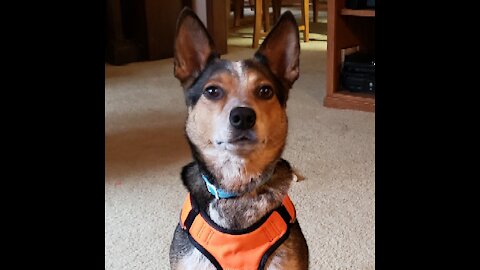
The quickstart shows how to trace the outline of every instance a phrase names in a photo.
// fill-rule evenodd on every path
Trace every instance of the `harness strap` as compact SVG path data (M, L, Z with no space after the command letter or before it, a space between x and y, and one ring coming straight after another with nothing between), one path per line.
M277 208L259 222L245 229L239 230L228 230L220 227L210 220L206 214L198 210L193 198L188 194L182 209L180 220L180 224L183 230L187 232L189 240L219 269L243 270L258 269L263 269L267 259L280 245L288 237L290 225L294 223L296 219L296 214L294 206L288 195L284 199L281 206Z

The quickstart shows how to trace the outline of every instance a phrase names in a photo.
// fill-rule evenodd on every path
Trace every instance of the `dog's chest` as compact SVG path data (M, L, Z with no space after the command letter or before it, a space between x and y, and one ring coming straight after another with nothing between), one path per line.
M232 200L227 200L213 201L209 204L208 213L210 217L214 222L222 227L229 229L243 229L252 225L276 207L278 205L272 203L267 196L259 196L258 198L252 199L244 199L236 201Z

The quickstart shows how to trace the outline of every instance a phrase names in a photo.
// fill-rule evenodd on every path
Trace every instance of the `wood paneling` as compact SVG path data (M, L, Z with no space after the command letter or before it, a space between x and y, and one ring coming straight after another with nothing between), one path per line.
M146 21L148 38L148 59L151 60L167 58L173 57L173 48L177 17L183 7L182 1L158 0L145 0Z

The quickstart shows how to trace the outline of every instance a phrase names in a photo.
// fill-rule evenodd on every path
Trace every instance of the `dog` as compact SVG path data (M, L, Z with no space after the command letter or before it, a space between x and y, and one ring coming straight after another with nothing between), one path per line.
M282 15L252 58L240 61L229 61L221 59L212 40L203 24L191 9L184 8L178 18L174 49L174 74L182 86L188 111L185 127L185 132L194 161L182 168L181 176L183 184L188 191L170 247L169 257L171 269L223 269L228 270L279 269L308 269L309 255L307 243L296 218L295 208L287 195L294 176L292 168L288 162L281 158L286 142L288 126L286 107L289 91L299 76L299 58L300 50L298 26L292 13L288 11Z

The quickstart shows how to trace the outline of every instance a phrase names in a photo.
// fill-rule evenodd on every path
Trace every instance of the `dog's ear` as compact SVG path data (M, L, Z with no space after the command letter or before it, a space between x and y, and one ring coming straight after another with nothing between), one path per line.
M268 66L273 73L278 78L290 88L299 76L299 57L300 51L298 26L293 15L290 11L286 11L280 18L274 27L267 36L255 54L255 58L256 58Z
M179 15L177 22L176 34L174 48L174 75L181 83L184 88L190 87L189 86L205 67L208 62L214 58L218 58L218 54L216 53L213 41L203 24L195 13L190 8L184 8Z

